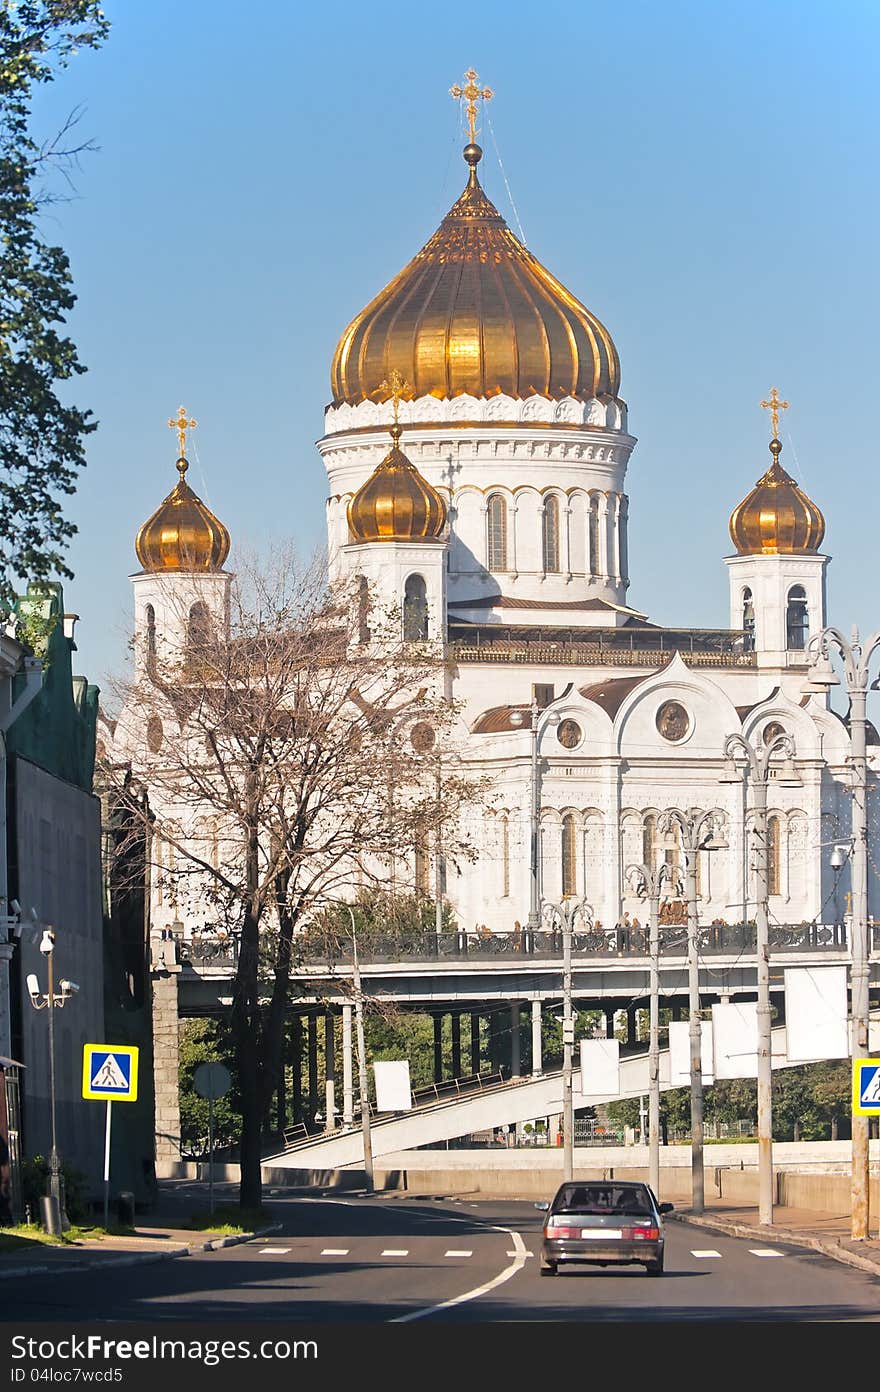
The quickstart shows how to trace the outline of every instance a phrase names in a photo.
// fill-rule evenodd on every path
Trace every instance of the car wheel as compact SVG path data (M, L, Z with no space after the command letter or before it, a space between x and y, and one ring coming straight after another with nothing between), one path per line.
M663 1255L657 1260L646 1263L646 1271L649 1276L658 1276L663 1274L664 1266Z
M540 1275L543 1277L555 1276L557 1273L557 1267L555 1263L547 1263L540 1266Z

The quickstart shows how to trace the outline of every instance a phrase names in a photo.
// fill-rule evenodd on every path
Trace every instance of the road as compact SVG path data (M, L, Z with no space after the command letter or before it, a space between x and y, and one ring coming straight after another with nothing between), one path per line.
M395 1322L578 1321L877 1321L880 1317L880 1280L815 1253L772 1240L734 1239L674 1221L667 1223L666 1274L649 1279L641 1268L576 1268L549 1279L538 1276L541 1217L532 1203L351 1196L344 1198L269 1198L270 1208L282 1231L237 1247L177 1260L89 1274L89 1280L35 1277L4 1283L2 1321L212 1321Z

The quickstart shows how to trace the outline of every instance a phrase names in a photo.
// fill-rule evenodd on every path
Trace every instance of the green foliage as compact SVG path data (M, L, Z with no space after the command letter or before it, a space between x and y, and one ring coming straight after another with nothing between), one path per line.
M50 1169L48 1160L41 1154L24 1161L21 1168L22 1199L24 1204L30 1207L32 1218L38 1221L40 1214L40 1200L48 1193ZM86 1176L61 1159L61 1171L64 1181L65 1203L67 1215L73 1224L88 1216Z
M23 0L0 5L0 455L0 598L12 602L16 577L41 580L57 573L70 576L61 555L76 528L60 514L58 496L74 493L77 474L85 464L84 437L96 427L90 414L62 401L56 387L84 371L72 340L58 331L75 302L68 258L62 248L44 242L37 225L41 194L36 185L53 161L64 160L64 150L38 148L28 131L33 86L51 81L57 68L65 66L78 47L99 47L109 27L95 0Z
M193 1078L196 1069L201 1062L221 1062L229 1069L233 1079L232 1088L226 1096L214 1101L214 1129L215 1147L237 1141L240 1133L240 1099L236 1081L233 1044L229 1020L193 1019L184 1021L181 1025L179 1063L181 1143L184 1154L202 1156L207 1150L209 1131L209 1103L195 1092Z
M372 887L363 890L351 904L359 949L364 950L382 939L383 943L398 941L403 945L427 933L434 933L436 925L435 902L425 895L393 893ZM346 906L334 905L319 913L301 940L304 944L313 942L315 937L351 939L351 917ZM451 931L457 926L450 906L445 902L442 909L442 931Z

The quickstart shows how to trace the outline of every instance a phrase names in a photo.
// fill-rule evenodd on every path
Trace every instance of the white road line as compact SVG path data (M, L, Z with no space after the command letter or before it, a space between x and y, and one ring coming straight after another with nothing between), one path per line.
M281 1255L289 1253L291 1249L288 1247L266 1247L261 1249L260 1250L260 1254Z
M473 1254L472 1250L461 1250L451 1249L446 1251L444 1255L448 1257L470 1258Z
M784 1257L784 1253L774 1249L749 1249L750 1253L758 1257Z
M507 1251L506 1254L509 1257L515 1257L519 1255L516 1251ZM531 1252L527 1251L525 1254L526 1258L530 1258L535 1255Z
M382 1256L405 1257L409 1255L409 1249L384 1249L381 1254Z
M326 1248L321 1250L321 1255L348 1256L350 1249L342 1249Z
M691 1255L696 1258L721 1258L721 1253L713 1249L692 1249Z
M520 1235L515 1231L493 1225L489 1230L501 1232L510 1237L516 1250L516 1256L512 1262L490 1281L461 1295L434 1305L393 1318L390 1322L411 1322L477 1298L509 1280L523 1268L528 1253Z

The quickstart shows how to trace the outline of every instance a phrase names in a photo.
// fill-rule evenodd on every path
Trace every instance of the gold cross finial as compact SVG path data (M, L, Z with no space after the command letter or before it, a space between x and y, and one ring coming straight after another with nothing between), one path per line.
M463 98L468 99L466 108L469 126L469 139L471 144L475 143L476 133L477 101L481 99L485 102L493 99L494 93L489 87L478 87L478 74L473 68L469 68L464 75L465 87L457 84L450 88L450 96L459 101Z
M388 378L379 383L379 389L388 392L393 403L394 425L399 426L399 404L402 397L412 391L412 386L401 375L396 368L391 371Z
M777 387L772 387L768 400L763 400L760 404L763 409L767 409L771 410L772 437L774 440L778 439L778 421L779 411L788 409L790 403L779 398Z
M177 431L179 443L179 459L186 459L186 437L187 431L196 428L198 422L192 418L187 419L187 413L184 407L180 406L177 416L168 420L168 426Z

